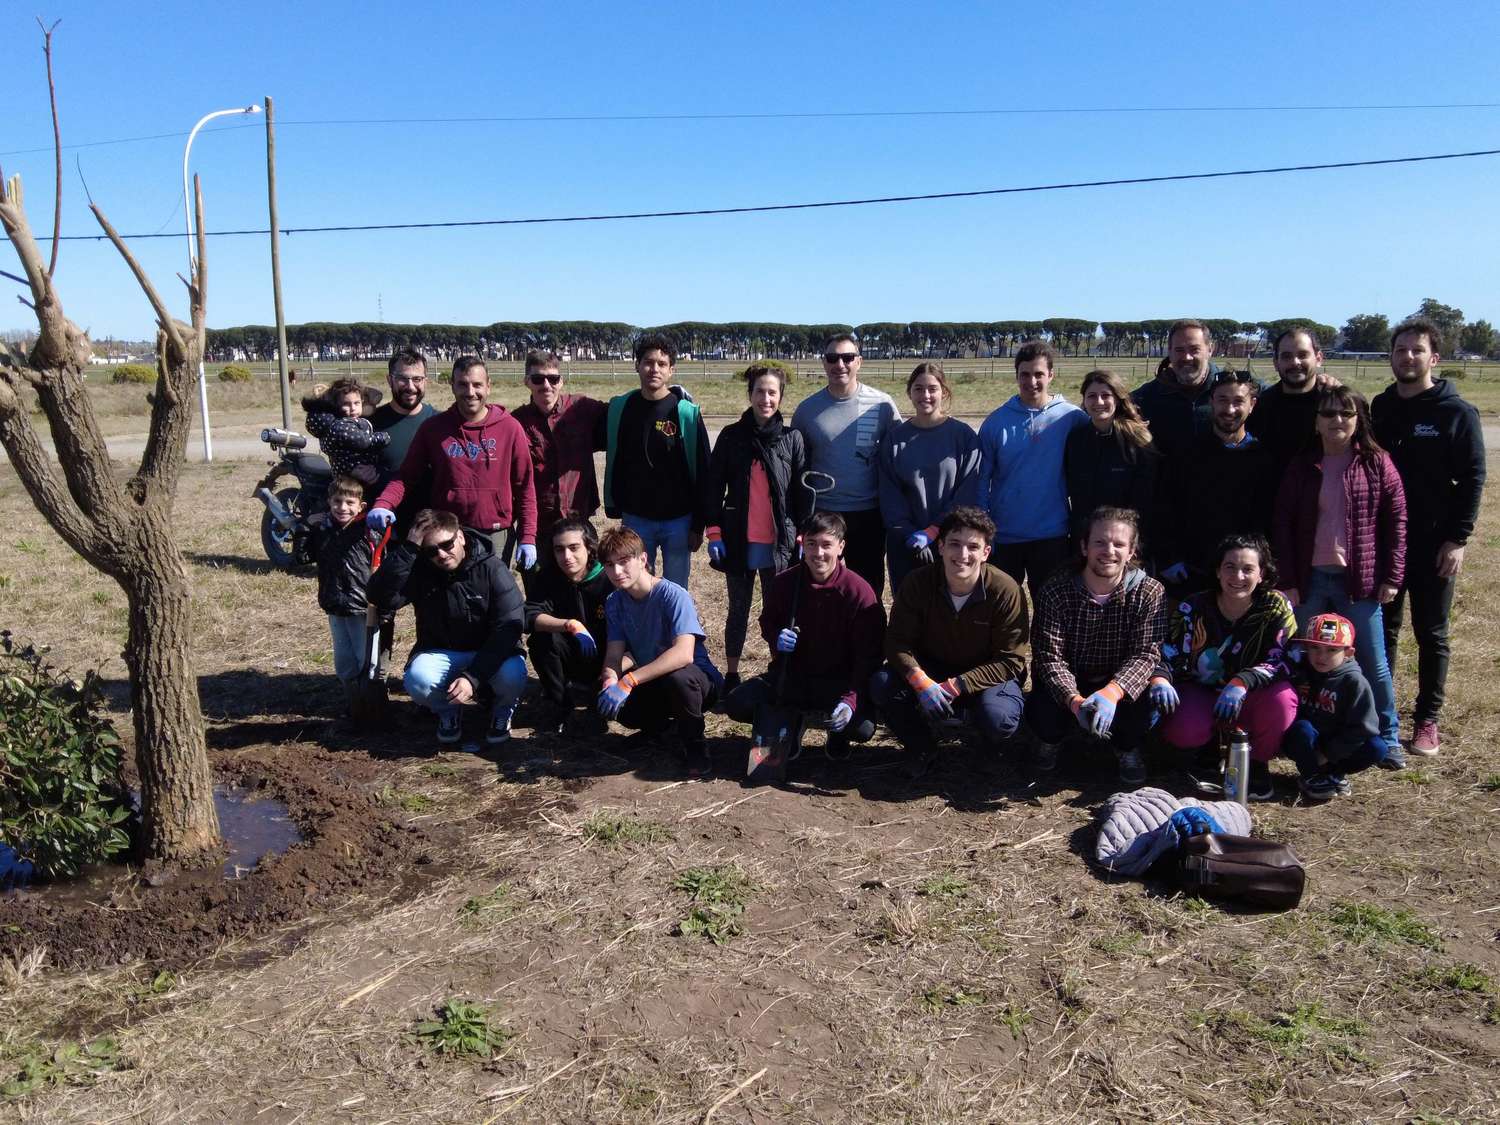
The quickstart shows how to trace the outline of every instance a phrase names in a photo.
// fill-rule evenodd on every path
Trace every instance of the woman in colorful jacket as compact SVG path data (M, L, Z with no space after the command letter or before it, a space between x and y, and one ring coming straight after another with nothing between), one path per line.
M1164 718L1159 731L1168 744L1183 750L1202 750L1192 772L1200 792L1222 792L1216 728L1239 727L1247 733L1251 743L1250 800L1266 801L1274 796L1268 764L1280 751L1283 739L1296 717L1297 696L1287 677L1286 648L1296 636L1296 623L1291 603L1276 587L1277 573L1267 542L1259 536L1233 534L1219 544L1216 587L1190 596L1173 607L1162 652L1165 674L1153 678L1149 694Z
M1282 574L1279 588L1287 594L1302 625L1319 613L1333 612L1354 624L1357 660L1372 688L1383 738L1394 753L1383 763L1388 768L1402 768L1394 690L1383 639L1382 606L1393 600L1405 577L1406 509L1403 482L1390 458L1375 439L1365 398L1348 387L1336 386L1323 392L1318 403L1313 444L1290 463L1280 485L1273 521L1273 541Z
M740 682L738 667L745 640L755 581L759 575L763 602L775 573L795 562L797 529L810 513L811 495L800 481L807 464L802 434L786 426L779 409L786 379L780 368L758 363L746 368L745 378L750 405L739 420L723 429L715 442L704 483L702 501L711 567L725 573L728 600L724 637L726 663L724 692L732 691Z

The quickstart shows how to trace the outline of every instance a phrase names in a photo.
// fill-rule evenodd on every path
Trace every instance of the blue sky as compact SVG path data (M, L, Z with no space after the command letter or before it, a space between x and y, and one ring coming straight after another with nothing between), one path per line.
M1500 109L1109 114L321 126L296 122L357 119L903 111L1019 108L1500 102L1500 15L1488 4L1316 4L898 4L614 5L314 3L122 5L65 1L52 4L64 144L187 131L204 112L275 97L282 226L536 216L832 199L1500 148ZM1405 315L1426 295L1500 321L1500 224L1494 223L1500 159L763 215L418 232L295 235L281 242L287 319L470 322L537 319L862 321L1306 315L1337 324L1357 311ZM186 256L179 205L183 137L66 151L64 233L93 234L75 161L110 220L122 231L179 233L135 248L164 292ZM31 9L7 6L0 27L10 51L0 165L24 176L33 228L51 229L52 167L50 143L41 48ZM252 128L207 127L193 147L211 229L266 226L264 133L257 117ZM58 278L67 312L97 338L148 336L151 312L107 244L65 243ZM210 241L210 324L220 326L273 320L266 238ZM15 304L0 329L27 326L27 310Z

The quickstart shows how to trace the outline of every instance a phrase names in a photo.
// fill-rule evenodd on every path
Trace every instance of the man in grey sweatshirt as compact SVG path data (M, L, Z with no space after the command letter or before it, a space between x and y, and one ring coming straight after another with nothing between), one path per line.
M851 334L838 334L825 344L823 357L827 386L800 402L793 416L791 425L803 434L809 470L830 474L837 483L833 490L818 496L818 509L840 512L847 527L845 564L869 583L878 602L885 587L885 535L879 507L878 452L882 436L902 418L892 398L884 392L860 383L858 376L861 362L858 343Z

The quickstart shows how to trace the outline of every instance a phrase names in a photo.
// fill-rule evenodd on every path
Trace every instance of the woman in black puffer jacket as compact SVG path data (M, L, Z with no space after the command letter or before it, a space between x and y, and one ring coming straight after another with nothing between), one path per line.
M760 577L763 599L773 574L795 562L797 530L811 512L812 495L800 482L807 463L802 435L786 426L779 409L786 379L781 370L766 364L752 364L744 373L750 405L740 419L721 431L713 449L702 496L711 566L725 572L729 604L725 627L726 693L739 683L738 665L746 634L755 578Z

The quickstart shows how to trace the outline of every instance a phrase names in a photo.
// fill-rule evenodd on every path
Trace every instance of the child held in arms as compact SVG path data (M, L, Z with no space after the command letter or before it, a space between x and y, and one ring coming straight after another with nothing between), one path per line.
M318 438L322 452L328 459L335 473L351 476L371 485L376 479L380 448L390 441L390 433L375 431L369 419L364 416L367 406L371 411L381 398L379 390L364 387L355 379L340 379L332 384L320 395L307 396L302 401L309 433Z
M318 570L318 606L327 614L332 640L334 670L351 705L364 663L367 619L366 589L372 570L374 549L372 536L364 521L364 491L361 482L348 475L335 476L328 490L329 511L315 528L312 547Z
M1379 764L1390 751L1381 735L1372 690L1354 657L1355 631L1351 621L1337 614L1327 613L1312 616L1299 640L1304 656L1292 676L1298 697L1297 717L1285 737L1281 748L1299 767L1301 793L1308 801L1324 801L1353 794L1347 775Z

